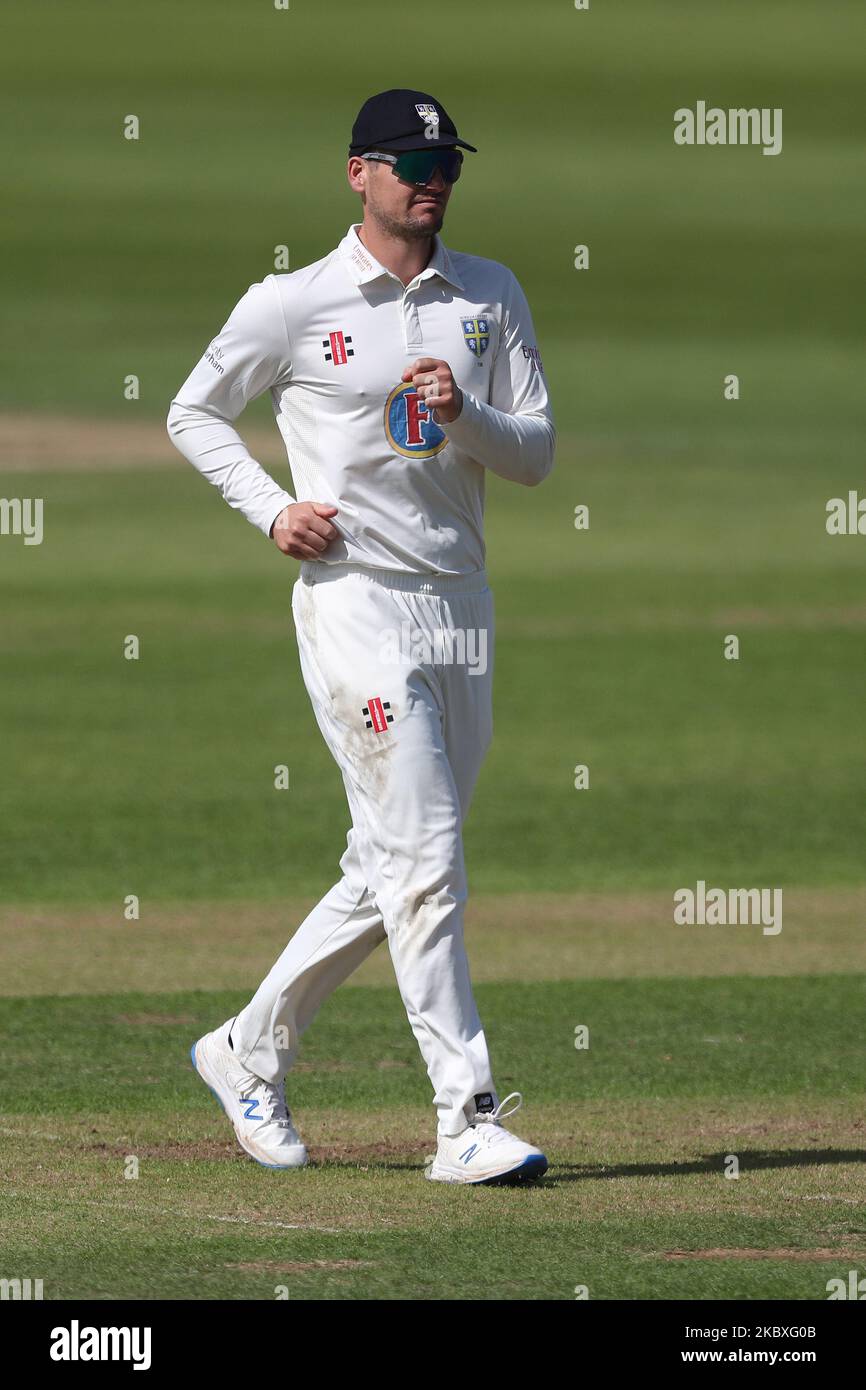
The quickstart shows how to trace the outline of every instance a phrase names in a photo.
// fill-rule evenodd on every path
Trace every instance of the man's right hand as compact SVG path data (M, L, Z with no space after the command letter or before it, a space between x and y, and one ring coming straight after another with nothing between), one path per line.
M281 552L297 559L318 560L329 543L337 537L338 532L328 519L337 514L337 508L329 505L310 502L289 504L276 518L271 528L271 537Z

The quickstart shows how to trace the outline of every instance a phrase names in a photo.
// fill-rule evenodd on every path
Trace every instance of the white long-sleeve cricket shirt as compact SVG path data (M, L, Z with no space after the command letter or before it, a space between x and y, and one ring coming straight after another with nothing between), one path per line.
M292 501L314 501L338 508L332 521L340 534L321 557L325 564L351 562L374 568L447 574L471 573L484 568L483 512L485 468L528 486L542 481L553 465L555 429L528 303L512 271L495 261L448 250L437 236L430 262L407 286L373 258L358 236L356 223L329 256L290 274L271 274L249 288L172 401L166 426L175 445L234 507L267 535L278 513ZM294 492L286 492L254 459L232 424L247 404L268 389L286 448ZM461 415L453 422L439 424L401 372L422 355L446 361L464 395Z

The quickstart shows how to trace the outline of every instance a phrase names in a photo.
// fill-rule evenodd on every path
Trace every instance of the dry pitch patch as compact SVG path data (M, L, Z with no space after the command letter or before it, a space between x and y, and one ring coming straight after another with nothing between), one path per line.
M707 927L673 925L671 895L655 893L474 895L467 913L467 943L475 981L756 975L768 976L866 973L866 889L834 890L786 889L783 931L775 938L764 937L759 926ZM0 996L164 991L167 984L174 990L255 988L313 903L307 900L294 903L151 905L139 923L125 922L120 909L0 908L0 941L4 962ZM353 985L392 985L391 959L383 947L351 979Z
M79 471L113 472L142 467L159 468L182 465L184 461L169 439L162 421L135 419L131 410L129 418L80 417L51 414L0 413L0 472ZM272 430L258 426L244 427L244 436L261 462L285 461L285 450L280 454L281 439L275 423Z

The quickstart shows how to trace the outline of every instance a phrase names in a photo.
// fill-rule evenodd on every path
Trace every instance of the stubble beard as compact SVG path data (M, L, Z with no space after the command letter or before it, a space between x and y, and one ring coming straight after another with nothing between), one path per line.
M444 209L431 222L429 217L423 220L408 214L401 219L383 211L380 207L370 204L368 210L381 232L390 238L411 242L427 239L440 232L444 221Z

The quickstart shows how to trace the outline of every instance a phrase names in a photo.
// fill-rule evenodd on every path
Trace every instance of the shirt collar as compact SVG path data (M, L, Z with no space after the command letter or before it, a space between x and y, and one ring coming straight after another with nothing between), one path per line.
M358 230L361 224L352 224L337 248L353 280L359 285L389 274L360 240ZM464 285L454 267L451 256L438 235L434 235L433 253L428 264L417 278L423 280L437 275L459 290L464 290Z

